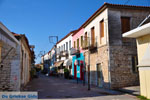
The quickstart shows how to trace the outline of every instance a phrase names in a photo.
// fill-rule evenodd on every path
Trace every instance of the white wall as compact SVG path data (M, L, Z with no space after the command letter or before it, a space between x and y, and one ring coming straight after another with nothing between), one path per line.
M84 34L87 32L88 37L92 38L91 37L91 28L94 27L95 29L95 40L97 37L98 46L101 46L106 44L108 39L107 40L108 34L108 9L106 9L93 20L84 28ZM101 40L101 44L100 41L100 21L101 21L104 20L104 36Z
M72 34L70 35L59 43L57 44L57 48L62 47L63 45L63 50L64 52L64 43L65 45L65 51L66 49L66 42L68 42L68 50L69 54L69 58L72 58L71 54L70 56L70 52L69 45L70 45L71 45L71 49L72 47ZM66 58L65 57L61 57L61 60L65 60ZM69 44L69 41L71 41L71 44L70 44ZM56 60L59 61L59 59Z
M23 50L24 51L23 54L24 52L23 57L23 72L20 74L23 74L23 78L21 82L21 83L25 85L29 82L30 76L30 70L31 66L29 61L30 59L29 53L24 44L22 42L21 45L22 48L21 53L22 51Z

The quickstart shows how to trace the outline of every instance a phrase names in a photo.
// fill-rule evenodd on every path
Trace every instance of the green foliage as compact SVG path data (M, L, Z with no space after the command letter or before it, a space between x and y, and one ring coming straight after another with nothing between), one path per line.
M145 98L147 97L141 96L137 96L137 98L139 98L141 100L150 100L150 99Z
M34 67L33 68L32 67L30 72L31 78L34 78L36 75L36 68Z
M66 68L64 68L64 76L67 80L69 77L69 70Z
M64 73L68 73L70 71L66 68L64 68Z

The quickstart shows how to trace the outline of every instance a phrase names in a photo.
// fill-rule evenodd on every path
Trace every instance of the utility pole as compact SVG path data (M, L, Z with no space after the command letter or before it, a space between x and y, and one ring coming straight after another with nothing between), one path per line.
M90 38L88 36L88 90L90 90Z

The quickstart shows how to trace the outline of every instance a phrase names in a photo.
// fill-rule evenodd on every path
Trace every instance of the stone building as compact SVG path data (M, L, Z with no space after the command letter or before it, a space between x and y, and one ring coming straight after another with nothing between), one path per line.
M149 100L150 98L150 84L149 86L150 82L150 22L149 23L145 23L147 21L148 21L148 20L147 18L149 17L149 19L150 20L150 15L149 15L146 19L147 19L140 23L142 24L138 25L140 26L136 28L123 34L123 37L132 38L136 38L137 42L138 59L139 74L140 78L140 94L143 96L148 98ZM144 25L142 23L144 22Z
M20 43L21 49L20 47L21 56L20 54L21 58L20 61L21 59L21 86L24 86L29 82L30 78L31 64L32 57L30 56L32 56L31 51L27 37L23 34L17 34L12 32L13 34L17 39Z
M136 43L135 39L131 39L123 38L121 34L132 29L138 26L143 19L150 13L150 7L139 6L121 5L105 3L105 4L96 11L81 27L84 28L84 36L87 36L88 39L84 39L88 44L89 50L86 46L85 48L85 52L84 53L86 66L87 68L88 63L90 63L90 83L98 86L99 87L109 88L113 89L128 86L135 85L139 84L139 80L138 71L136 66L138 62L137 63L137 58ZM88 53L90 50L90 57L88 57ZM86 76L86 82L88 79L87 74ZM88 68L85 70L88 71ZM90 62L87 61L89 60Z
M1 23L0 24L0 91L16 91L20 90L20 62L21 64L20 57L21 59L20 54L20 44L19 42L7 28Z

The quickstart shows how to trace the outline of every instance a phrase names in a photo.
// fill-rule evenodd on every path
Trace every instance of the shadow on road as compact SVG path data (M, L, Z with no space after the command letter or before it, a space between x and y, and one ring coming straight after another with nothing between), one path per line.
M38 92L39 99L58 99L75 98L83 98L103 96L114 95L121 95L121 93L116 91L103 89L92 86L90 91L87 90L87 85L83 86L84 85L80 83L78 84L74 81L76 80L68 80L63 78L57 77L48 77L41 75L40 76L40 77L36 79L34 79L30 82L29 83L24 89L24 91L34 91Z

